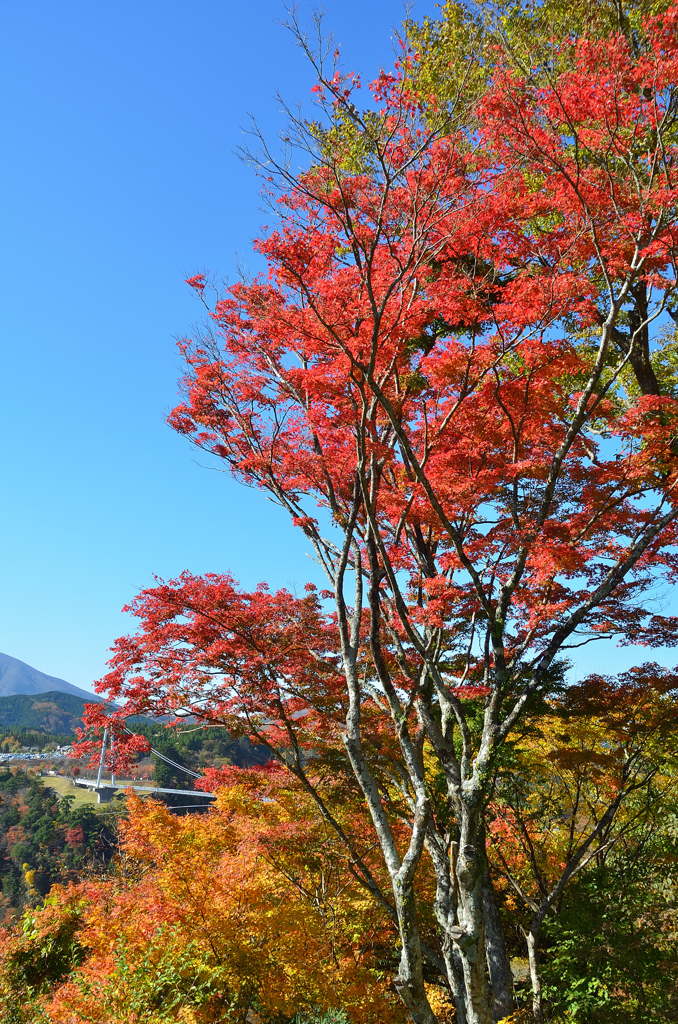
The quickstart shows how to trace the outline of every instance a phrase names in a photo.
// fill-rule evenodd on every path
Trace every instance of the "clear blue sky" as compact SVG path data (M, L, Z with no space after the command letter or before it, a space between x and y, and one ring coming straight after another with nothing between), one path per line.
M307 544L268 501L199 464L190 446L165 426L165 415L175 402L179 361L173 341L200 318L200 308L182 279L204 269L234 278L236 255L245 262L264 215L259 212L256 178L234 155L250 110L269 136L281 126L274 95L278 87L292 101L309 96L312 74L279 20L285 16L280 0L236 4L233 0L58 0L0 5L0 110L3 157L0 167L0 343L2 347L0 605L0 650L87 689L104 671L109 645L130 626L120 607L157 574L232 570L248 587L265 578L274 586L302 584L319 573L305 555ZM342 46L344 62L368 79L391 61L392 27L403 18L403 5L385 0L326 0L327 23ZM416 16L434 12L433 0L421 0L413 9Z
M236 254L245 260L262 220L255 176L234 154L251 110L269 136L281 125L274 96L278 87L290 101L307 98L314 79L281 20L286 16L281 0L236 3L231 0L117 0L107 3L88 0L25 0L0 5L0 110L3 157L0 167L0 344L2 348L0 606L0 650L85 688L104 671L109 644L129 627L120 607L156 574L230 569L249 587L265 577L275 586L304 582L315 574L302 539L261 495L238 487L223 475L197 465L192 448L165 426L165 415L175 402L179 361L173 341L200 318L200 308L183 278L204 269L234 278ZM392 26L403 18L403 5L385 0L330 0L323 6L346 63L370 77L392 60ZM416 12L433 12L433 2L422 0Z

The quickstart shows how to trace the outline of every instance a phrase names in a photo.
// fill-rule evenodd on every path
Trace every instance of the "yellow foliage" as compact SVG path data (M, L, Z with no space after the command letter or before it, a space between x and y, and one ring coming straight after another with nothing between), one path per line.
M631 778L635 787L615 811L606 834L606 844L627 832L660 793L663 799L678 786L674 754L665 739L675 731L677 715L671 674L651 665L626 673L619 684L604 677L594 677L568 688L562 697L551 701L547 712L532 720L523 735L511 746L515 761L502 776L492 808L488 854L503 894L503 907L512 914L531 913L516 888L538 903L560 878L574 852L584 843L625 785L629 788L628 765L633 757L637 766ZM594 840L589 851L593 854L599 844Z
M425 988L429 1003L433 1012L437 1018L440 1024L448 1024L456 1020L456 1014L454 1004L450 999L446 990L437 985L426 984Z
M52 889L48 910L36 913L32 927L15 930L16 955L23 964L33 956L40 962L42 944L55 948L41 921L58 928L53 919L77 906L78 920L71 973L46 988L35 1005L51 1024L215 1024L222 1021L241 1021L255 1013L265 1019L292 1015L305 1008L344 1008L355 1024L400 1024L405 1020L401 1005L389 988L389 978L376 967L375 956L384 927L380 914L356 886L348 872L331 871L331 864L293 856L294 848L305 849L295 836L296 826L280 808L258 806L261 818L277 819L277 828L289 831L285 870L276 869L258 845L254 819L236 808L243 797L233 790L207 815L176 817L159 804L130 797L130 817L122 832L123 853L118 878ZM305 850L312 853L314 837L306 837Z

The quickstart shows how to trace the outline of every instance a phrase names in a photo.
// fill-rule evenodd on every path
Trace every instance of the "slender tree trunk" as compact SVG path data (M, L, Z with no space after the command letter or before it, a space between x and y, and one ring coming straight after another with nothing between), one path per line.
M448 973L453 979L453 987L457 1020L457 1024L468 1024L468 1019L466 1009L467 1004L465 987L464 982L464 974L461 959L457 951L451 948L450 953L451 966L448 969Z
M502 924L489 872L486 867L483 880L483 904L485 915L485 937L487 964L493 996L493 1020L498 1023L513 1012L513 980L508 953L505 944Z
M437 1019L431 1009L424 988L422 955L416 920L416 912L414 888L411 879L401 877L395 878L394 893L402 943L402 951L398 975L394 980L394 985L414 1024L437 1024Z
M541 980L539 973L539 952L538 947L539 933L538 929L532 928L526 934L526 938L528 953L530 972L533 996L533 1014L535 1021L539 1024L544 1021Z
M456 895L453 877L457 843L452 843L448 852L446 840L433 832L428 836L426 845L433 864L436 880L436 895L434 907L437 922L440 930L442 951L448 982L454 996L458 1024L467 1024L465 987L462 965L452 939L451 928L455 926L457 906Z

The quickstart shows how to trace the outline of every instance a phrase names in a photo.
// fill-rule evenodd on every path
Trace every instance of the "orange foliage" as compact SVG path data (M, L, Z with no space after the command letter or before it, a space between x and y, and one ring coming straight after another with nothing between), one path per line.
M1 985L7 995L17 995L16 964L45 959L44 948L55 949L67 923L72 947L36 999L35 1010L53 1024L134 1024L171 1021L212 1022L271 1018L313 1008L343 1007L358 1024L396 1024L404 1020L402 1008L376 964L379 949L393 943L390 927L331 850L322 822L294 821L294 809L274 800L258 805L244 790L234 787L221 793L216 809L206 815L176 817L159 804L129 796L130 819L122 825L122 855L118 875L113 879L54 888L44 907L3 939ZM265 850L267 844L285 852L276 868Z

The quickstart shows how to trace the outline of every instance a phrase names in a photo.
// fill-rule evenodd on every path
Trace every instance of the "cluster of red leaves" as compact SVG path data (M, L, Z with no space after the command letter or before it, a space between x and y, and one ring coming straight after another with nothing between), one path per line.
M269 278L235 286L212 312L219 342L184 344L186 400L170 416L172 426L227 463L236 477L271 490L311 539L318 535L318 521L301 508L304 495L331 510L340 526L348 517L356 481L356 437L380 467L376 512L390 561L421 586L421 566L402 538L406 527L423 532L438 558L438 577L426 581L429 599L411 612L419 622L437 626L457 617L461 634L479 604L466 572L491 564L497 589L511 577L521 545L530 549L511 613L516 649L528 641L537 648L600 581L607 567L656 514L642 496L674 488L672 447L678 416L675 398L645 396L629 408L602 393L590 396L589 417L608 444L584 431L569 449L555 499L544 522L538 500L591 367L590 350L559 334L563 321L584 331L598 327L606 315L606 280L623 281L639 237L643 284L659 293L673 284L676 193L670 171L672 156L658 149L658 127L666 115L662 89L674 80L677 57L673 10L646 26L653 47L639 60L623 38L568 43L569 65L551 85L537 85L500 63L479 112L481 144L471 148L462 128L429 144L420 160L415 155L422 139L421 121L405 100L400 75L382 77L375 90L384 124L394 126L382 159L394 170L388 185L377 173L354 173L338 181L327 166L302 175L296 188L280 198L281 226L256 244L269 265ZM674 526L663 532L634 570L640 585L620 588L591 618L592 628L652 643L656 622L643 629L634 594L660 572L675 580ZM452 522L463 537L464 564L443 525ZM623 170L640 149L646 178ZM430 489L415 475L406 451L425 467ZM663 642L676 627L664 622ZM518 514L509 498L519 489ZM610 175L613 155L620 167Z
M127 730L126 718L138 715L170 715L175 726L183 722L188 711L196 724L225 726L234 737L244 734L267 746L276 762L244 773L253 778L274 781L301 751L312 751L317 760L341 747L340 735L345 723L347 700L343 676L340 672L333 616L324 614L314 587L301 599L284 590L271 594L263 585L251 594L240 589L230 576L184 574L178 579L143 591L126 609L141 621L138 633L115 641L110 672L96 685L115 705L86 704L85 726L72 750L75 757L90 756L92 765L98 764L104 728L115 737L104 758L107 770L128 771L137 755L148 751L147 740ZM388 741L388 732L373 703L365 708L367 741L380 750ZM241 775L241 769L210 769L198 784L207 789ZM468 685L457 689L459 698L477 698L487 692L483 687Z
M124 722L128 715L189 713L202 723L227 726L234 737L246 733L263 739L274 749L290 745L292 733L302 735L306 744L330 741L333 728L341 721L344 697L333 648L334 641L330 620L322 614L315 592L300 599L283 590L271 595L263 585L253 593L243 592L230 576L195 577L185 572L181 578L143 592L127 609L140 619L140 634L116 641L109 674L98 685L114 701L122 702L114 709L99 705L87 706L87 726L99 735L105 726L115 734L114 752L107 753L107 767L127 768L131 757L148 748L144 738L127 733ZM83 738L73 753L95 757L101 741Z

